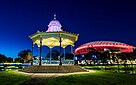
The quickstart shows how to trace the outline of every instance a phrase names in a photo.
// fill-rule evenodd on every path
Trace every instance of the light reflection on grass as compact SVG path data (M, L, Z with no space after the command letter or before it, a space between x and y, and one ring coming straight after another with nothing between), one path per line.
M101 71L97 71L94 73L82 74L78 74L66 76L58 77L51 80L49 80L47 85L135 85L136 83L135 78L136 80L136 75L125 74L121 74L108 72Z
M28 80L30 78L26 75L18 74L12 71L8 71L4 72L0 72L0 85L19 85L24 82Z

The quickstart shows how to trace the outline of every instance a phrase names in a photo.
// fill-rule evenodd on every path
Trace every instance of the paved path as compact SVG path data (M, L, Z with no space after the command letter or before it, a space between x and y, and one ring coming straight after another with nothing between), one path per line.
M50 79L60 76L70 75L75 74L81 74L85 73L83 74L88 73L94 73L95 71L86 72L82 72L70 73L31 73L19 72L18 70L18 73L28 75L30 76L30 79L22 84L20 85L46 85L47 81Z
M45 75L47 76L43 75L35 75L35 74L31 76L30 80L27 81L20 85L46 85L46 83L49 79L54 78L57 76L55 75Z

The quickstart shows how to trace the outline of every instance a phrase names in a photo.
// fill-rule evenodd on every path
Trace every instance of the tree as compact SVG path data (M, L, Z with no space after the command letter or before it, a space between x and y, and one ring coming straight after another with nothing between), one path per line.
M58 56L61 54L56 50L52 50L51 52L52 60L58 60ZM48 52L45 58L48 59L50 58L50 52Z
M13 58L9 57L6 59L6 62L11 63L13 62Z
M102 63L105 64L106 64L109 57L109 51L104 51L101 56Z
M89 52L85 55L85 62L88 64L86 61L86 60L90 60L90 63L93 62L94 66L97 61L98 63L98 57L99 53L96 49L92 48L88 48Z
M101 58L103 65L105 65L105 69L106 71L106 66L108 62L107 61L109 58L109 51L107 50L103 52Z
M21 62L21 58L15 58L15 62L14 60L15 63L20 63Z
M32 60L32 53L30 49L28 49L26 50L20 51L18 54L18 55L21 59L22 64L23 63L27 63Z
M0 54L0 63L8 63L6 62L11 63L13 62L13 58L9 57L4 56L6 55Z
M0 54L0 63L2 63L6 62L7 58L5 55Z
M70 53L67 53L66 51L65 55L65 59L73 59L74 57L74 55ZM61 56L62 59L64 56L64 52Z

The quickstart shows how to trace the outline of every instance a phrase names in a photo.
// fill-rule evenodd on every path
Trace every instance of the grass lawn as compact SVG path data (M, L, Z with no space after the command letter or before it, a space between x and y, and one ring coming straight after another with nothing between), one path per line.
M136 85L136 75L124 74L115 73L103 71L97 71L94 73L82 74L78 74L66 76L63 76L52 79L48 81L46 85Z
M7 71L5 72L0 72L0 85L19 85L24 82L28 80L30 78L28 76L20 74L18 74L12 71Z
M131 73L136 74L136 65L127 65L125 69L124 65L118 65L120 66L116 65L111 65L107 66L106 67L104 66L82 66L86 69L93 70L104 70L113 72L126 73Z

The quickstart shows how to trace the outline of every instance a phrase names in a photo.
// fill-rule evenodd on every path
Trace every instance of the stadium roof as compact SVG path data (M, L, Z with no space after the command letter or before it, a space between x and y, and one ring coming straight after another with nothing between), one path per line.
M75 54L86 54L92 50L89 49L93 49L99 51L104 51L105 49L114 50L118 50L123 53L124 52L133 52L133 49L136 47L127 44L118 42L110 41L93 41L95 42L86 43L82 45L77 48L76 47Z

